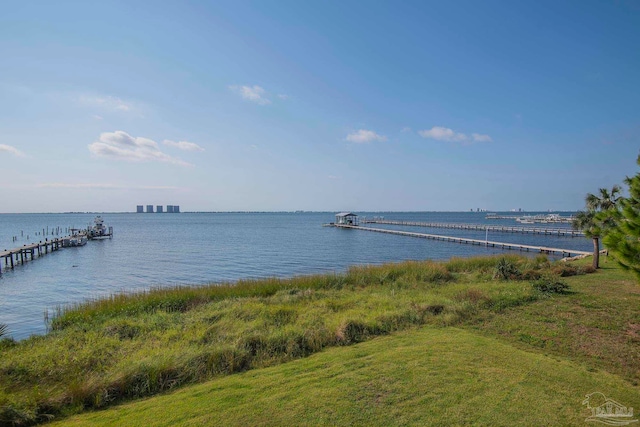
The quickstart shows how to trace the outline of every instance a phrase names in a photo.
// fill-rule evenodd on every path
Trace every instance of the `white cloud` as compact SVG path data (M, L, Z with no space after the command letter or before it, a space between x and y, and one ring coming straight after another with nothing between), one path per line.
M477 142L491 142L492 138L488 135L484 134L473 133L470 137L463 133L459 133L449 128L435 126L428 130L421 130L417 132L424 138L433 139L442 141L468 143Z
M374 141L383 142L387 140L387 136L380 135L370 130L361 129L346 136L346 140L351 142L358 143L368 143Z
M412 132L412 129L409 127L405 127L401 129L401 132L404 133L408 133Z
M103 117L99 115L95 114L97 115L93 115L92 117L97 120L103 120Z
M444 141L465 141L469 138L465 134L461 133L455 133L452 129L438 126L434 126L431 130L422 130L417 132L424 138L429 138Z
M164 140L162 144L178 148L185 151L204 151L206 150L198 145L198 144L190 142L185 141L181 141L177 142L169 140Z
M16 148L12 146L4 144L0 144L0 153L4 152L9 153L15 156L20 157L25 157L25 154Z
M234 85L229 87L230 89L240 94L242 98L256 103L260 105L267 105L272 103L265 95L265 90L261 87L256 85L252 86L238 86Z
M289 96L285 94L278 94L277 97L283 100L285 100L289 99Z
M480 134L474 133L472 135L474 141L477 142L492 142L492 138L488 135L484 134Z
M156 142L150 139L142 137L134 137L123 131L110 132L102 133L98 140L88 145L89 151L96 156L118 160L133 161L155 161L169 163L184 166L192 166L192 165L180 159L168 155L160 151Z
M78 96L77 101L82 105L93 107L97 107L101 108L105 110L112 111L128 112L133 109L133 105L131 103L124 101L117 97L111 96L91 95L86 94Z

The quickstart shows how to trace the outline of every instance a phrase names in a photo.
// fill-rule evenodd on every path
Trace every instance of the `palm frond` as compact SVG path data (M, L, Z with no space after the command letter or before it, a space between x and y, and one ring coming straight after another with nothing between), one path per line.
M594 194L588 193L585 199L585 203L588 210L595 210L599 209L600 202L600 198Z
M8 331L8 328L6 324L0 324L0 338L5 335Z
M615 185L609 190L605 188L599 188L598 195L594 194L588 193L585 199L585 203L588 210L603 211L611 210L616 208L620 199L619 193L622 191L620 186Z

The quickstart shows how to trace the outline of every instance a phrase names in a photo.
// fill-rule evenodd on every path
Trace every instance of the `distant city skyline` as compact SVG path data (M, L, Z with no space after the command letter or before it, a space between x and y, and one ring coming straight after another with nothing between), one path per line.
M640 142L640 57L636 53L640 40L640 7L637 2L553 1L521 2L494 1L318 2L277 1L155 2L15 2L4 6L0 22L0 213L39 212L135 212L138 204L178 204L183 211L476 211L573 211L583 208L585 193L622 183L625 176L636 174Z

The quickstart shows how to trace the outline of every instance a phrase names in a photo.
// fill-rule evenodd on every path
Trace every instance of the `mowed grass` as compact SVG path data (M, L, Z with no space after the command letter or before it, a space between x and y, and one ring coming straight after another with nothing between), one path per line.
M561 355L584 365L594 372L604 371L617 374L636 386L640 385L640 285L632 275L618 267L614 260L601 256L601 268L594 274L575 276L563 278L571 288L571 292L566 296L547 299L543 298L529 304L506 310L497 315L487 312L472 319L466 325L469 329L490 336L496 336L523 349L544 354ZM580 262L585 265L592 260L587 259Z
M469 425L478 426L530 426L535 425L584 426L589 412L580 404L587 393L599 391L628 406L640 407L640 395L637 389L615 375L604 372L595 374L585 367L567 360L524 351L501 341L454 327L444 328L422 327L400 332L348 347L332 348L306 358L276 366L224 377L164 395L66 419L53 426L101 426L124 425L167 426L229 426L336 425L393 426L410 425L433 426Z

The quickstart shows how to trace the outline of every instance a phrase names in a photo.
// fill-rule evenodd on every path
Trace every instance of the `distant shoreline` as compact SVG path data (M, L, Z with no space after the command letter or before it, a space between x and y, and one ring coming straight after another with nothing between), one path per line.
M426 213L441 213L478 214L497 213L520 214L545 213L574 213L580 210L551 210L505 211L497 210L477 212L478 211L436 210L426 210L424 211L353 211L363 213L379 213L388 214L413 213L417 214ZM37 215L48 214L52 215L87 214L172 214L169 212L148 212L141 213L130 211L71 211L67 212L0 212L0 215ZM325 214L335 214L339 210L331 211L183 211L178 214L274 214L278 213L285 214L306 214L310 213Z

